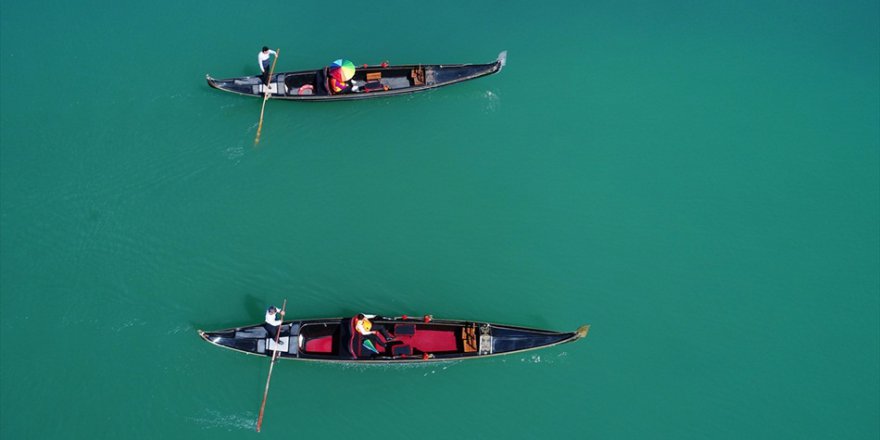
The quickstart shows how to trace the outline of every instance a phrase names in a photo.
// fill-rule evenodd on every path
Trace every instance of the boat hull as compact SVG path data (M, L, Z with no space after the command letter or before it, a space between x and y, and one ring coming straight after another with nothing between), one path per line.
M372 340L374 351L367 346L363 337L353 330L352 318L334 318L284 321L278 345L261 324L213 331L198 331L201 338L215 345L248 354L269 357L277 350L278 358L307 361L387 364L484 358L545 348L574 341L586 337L589 326L583 326L574 332L559 332L481 322L453 320L428 320L399 317L373 319L374 329L386 329L394 338L389 341L377 335L378 341Z
M500 53L495 62L484 64L428 65L370 66L358 68L353 79L360 85L357 92L331 93L327 82L329 78L327 69L274 73L270 79L268 89L272 99L303 101L357 100L408 94L437 88L494 74L500 72L506 63L506 51ZM206 79L209 86L220 90L247 96L261 97L265 95L266 89L259 76L251 76L223 79L216 79L207 74Z

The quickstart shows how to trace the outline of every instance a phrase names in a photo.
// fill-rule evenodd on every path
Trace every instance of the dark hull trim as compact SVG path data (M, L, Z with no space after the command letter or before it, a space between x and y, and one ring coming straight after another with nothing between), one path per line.
M374 320L376 326L393 329L396 339L379 354L350 352L351 347L360 348L360 343L349 345L349 338L353 338L347 324L351 318L318 319L285 321L280 342L276 347L260 324L214 331L198 331L200 337L214 345L252 355L271 357L273 350L277 348L279 359L340 363L387 364L447 361L482 358L518 353L564 344L586 337L590 325L581 326L576 332L558 332L480 322L453 320L433 320L427 323L419 319L383 318ZM396 347L409 350L406 354L398 355ZM409 329L410 335L403 334L404 329Z
M408 94L437 88L494 74L500 72L506 63L506 51L502 51L495 62L484 64L433 65L371 66L357 69L354 79L360 84L365 86L361 91L338 94L331 94L328 90L326 73L325 69L275 73L270 80L272 99L303 101L326 101L367 99ZM218 79L206 75L207 85L220 90L246 96L263 97L263 90L259 76ZM300 94L301 90L309 94Z

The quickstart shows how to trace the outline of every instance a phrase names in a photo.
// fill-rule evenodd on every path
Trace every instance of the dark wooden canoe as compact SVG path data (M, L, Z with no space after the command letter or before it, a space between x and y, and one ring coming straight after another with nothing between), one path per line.
M364 346L362 337L354 331L352 318L333 318L284 321L278 346L261 324L214 331L198 331L201 337L212 344L248 354L271 357L274 350L278 350L281 359L333 362L372 363L398 363L470 359L517 353L558 345L586 337L590 325L583 325L574 332L559 332L473 321L418 319L404 317L390 318L378 317L372 320L374 331L383 326L395 338L383 346L378 346L379 353L373 353Z
M276 73L271 76L269 87L272 99L309 101L348 100L373 98L405 94L432 89L486 76L500 72L506 63L507 51L502 51L494 62L486 64L437 64L357 67L353 80L358 86L358 91L331 95L328 80L328 68L304 71ZM217 89L242 95L260 97L264 96L264 87L259 76L252 76L224 79L215 79L207 74L206 78L209 85Z

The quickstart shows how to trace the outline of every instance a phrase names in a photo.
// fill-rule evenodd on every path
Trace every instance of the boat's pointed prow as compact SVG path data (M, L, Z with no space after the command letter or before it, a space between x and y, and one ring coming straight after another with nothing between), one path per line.
M500 63L499 72L506 65L507 53L506 49L503 51L499 53L499 54L496 62Z
M590 329L590 325L589 324L579 327L576 331L576 332L578 339L581 339L586 337Z

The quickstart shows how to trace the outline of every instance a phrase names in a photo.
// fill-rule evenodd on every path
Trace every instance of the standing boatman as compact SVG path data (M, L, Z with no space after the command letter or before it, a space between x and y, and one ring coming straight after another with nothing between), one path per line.
M270 50L267 46L263 46L261 51L258 54L258 61L261 69L263 82L264 86L269 84L269 73L271 65L270 56L274 55L277 59L277 54L275 50Z
M269 337L274 340L276 335L278 334L278 329L282 324L285 311L281 310L274 306L269 306L266 312L265 321L263 325L267 332ZM281 315L281 319L277 319L276 317L277 313Z

